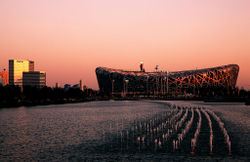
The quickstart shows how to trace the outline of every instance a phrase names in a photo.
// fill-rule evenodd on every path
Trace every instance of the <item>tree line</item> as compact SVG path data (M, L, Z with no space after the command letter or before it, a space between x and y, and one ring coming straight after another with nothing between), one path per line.
M99 91L96 91L92 89L86 89L83 91L77 88L70 88L66 89L62 88L55 88L47 87L39 88L27 86L23 87L22 89L18 86L13 86L9 85L5 86L0 85L0 107L6 107L29 106L37 105L56 104L69 103L76 102L80 102L94 100L104 100L114 97L110 94L105 94ZM181 92L189 93L201 99L208 98L219 97L240 98L245 100L250 101L250 92L244 89L234 88L228 88L208 87L210 88L184 89L180 89ZM123 96L117 97L119 98Z
M0 107L6 107L27 106L37 105L50 104L57 104L61 103L78 102L91 100L95 99L98 95L98 92L92 89L86 89L83 91L79 89L75 88L63 89L65 88L55 88L47 87L39 88L28 86L21 88L18 86L6 85L8 86L1 86L0 84Z

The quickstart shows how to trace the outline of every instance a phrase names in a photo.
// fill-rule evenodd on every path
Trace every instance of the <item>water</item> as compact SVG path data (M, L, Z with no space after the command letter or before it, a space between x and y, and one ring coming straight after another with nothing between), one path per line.
M96 102L82 103L73 104L25 107L6 109L0 109L0 161L14 160L17 161L28 161L33 160L38 161L79 161L83 160L98 161L118 161L138 161L158 161L175 160L180 161L184 160L188 161L197 160L217 161L218 160L233 161L237 160L246 161L250 159L250 107L242 104L221 104L213 103L205 104L202 102L170 101L172 102L160 101L100 101ZM133 134L135 126L139 126L147 123L151 120L155 120L155 127L159 122L163 122L165 118L175 115L179 110L171 113L172 109L169 107L169 103L180 105L197 105L204 106L216 113L224 123L232 142L233 155L228 157L226 145L223 142L223 134L219 133L215 134L216 142L223 146L214 145L215 152L213 156L208 155L209 146L208 139L209 135L206 131L210 127L206 126L205 116L201 116L203 121L201 128L200 139L198 138L199 147L195 156L190 154L190 141L196 129L196 123L191 127L185 138L180 146L182 150L178 151L173 151L171 143L185 126L186 122L191 119L191 108L181 128L176 133L172 135L171 139L160 147L155 147L154 143L150 143L149 136L162 141L161 134L166 128L156 133L145 132L146 128L142 128ZM143 135L148 137L145 141L149 140L148 145L136 141L137 137L143 137ZM215 123L214 128L215 133L219 131L219 127ZM198 119L198 115L194 112L194 124ZM216 123L214 119L211 122ZM184 116L185 109L182 113Z

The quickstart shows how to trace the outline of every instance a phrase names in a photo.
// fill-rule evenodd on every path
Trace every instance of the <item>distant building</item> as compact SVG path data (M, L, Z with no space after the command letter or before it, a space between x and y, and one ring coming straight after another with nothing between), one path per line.
M56 83L55 88L60 88L60 87L59 83Z
M140 62L140 70L141 72L145 72L145 70L143 62Z
M5 86L5 79L4 78L0 78L0 85Z
M26 60L9 60L9 84L11 85L15 85L22 86L23 84L23 72L30 72L34 71L34 61Z
M82 79L81 81L80 79L79 84L75 84L71 86L70 84L66 84L64 85L64 89L67 90L71 88L75 89L79 89L83 91L84 91L84 87Z
M80 86L80 90L83 91L84 90L83 87L83 81L81 79L79 84Z
M143 70L144 68L141 62L140 71L127 71L119 69L113 69L104 67L100 67L96 68L96 73L99 86L101 92L108 94L116 93L117 94L139 94L159 95L157 94L166 95L181 95L191 91L192 94L199 93L200 90L207 89L222 89L220 88L234 89L235 87L239 71L239 66L235 64L231 64L227 65L210 68L195 70L184 71L170 72L158 72L158 66L156 66L156 72L144 72Z
M46 86L46 73L43 71L34 71L30 72L23 72L23 86L30 86L34 87L41 88L45 86Z
M9 83L9 77L8 73L5 69L1 72L0 73L0 79L5 81L4 82L2 85L8 85Z
M65 84L64 87L65 90L67 90L72 86L69 84Z
M72 86L72 88L77 89L81 88L79 86L79 84L76 84Z

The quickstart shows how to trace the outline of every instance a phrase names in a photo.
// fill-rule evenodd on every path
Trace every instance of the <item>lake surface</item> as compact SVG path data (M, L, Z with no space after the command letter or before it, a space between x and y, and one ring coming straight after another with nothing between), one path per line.
M0 109L0 161L7 161L11 160L20 161L29 161L33 160L38 161L80 161L84 160L97 161L132 161L184 161L202 160L211 161L223 160L226 161L250 161L250 107L240 103L212 103L177 101L151 101L143 100L141 101L103 101L72 104L41 106ZM204 114L202 114L201 132L198 139L198 148L195 155L190 155L191 147L190 142L196 129L198 120L198 113L189 108L185 109L181 112L177 105L195 107L204 107L214 112L221 120L230 137L232 144L232 156L228 156L228 149L224 142L223 134L215 120L211 118L213 124L214 138L214 142L213 155L209 155L209 127ZM168 130L170 126L175 127L170 123L165 128L164 122L169 120L179 113L181 117L173 122L179 122L186 112L187 115L179 130L169 138L169 141L158 142L164 138L160 137ZM179 146L179 150L173 150L172 141L186 127L193 114L193 124L182 142ZM176 105L175 110L172 105Z

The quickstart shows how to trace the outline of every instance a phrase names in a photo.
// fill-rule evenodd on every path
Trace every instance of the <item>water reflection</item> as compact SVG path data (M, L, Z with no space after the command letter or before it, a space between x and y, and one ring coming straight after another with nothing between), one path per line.
M164 101L158 101L154 102L148 101L107 101L103 102L97 102L73 104L41 106L28 108L0 109L0 160L22 160L26 159L41 160L80 160L85 158L95 160L107 160L110 158L119 160L124 159L128 160L135 158L154 161L161 157L164 158L186 158L185 156L198 159L202 158L209 159L212 157L206 155L209 150L209 133L202 133L209 130L208 122L204 114L201 113L202 120L199 134L196 140L200 143L207 143L203 146L200 146L201 150L197 149L195 157L190 154L192 148L191 141L194 137L195 133L198 128L199 118L199 111L198 106L194 111L189 107L181 111L179 107L172 108ZM221 148L215 147L213 151L222 153L214 156L213 158L229 159L241 156L247 158L249 147L244 142L236 147L233 140L237 139L240 136L232 132L235 130L235 123L228 115L227 111L235 111L240 118L246 114L232 108L228 110L228 107L217 107L219 111L212 110L219 114L225 122L225 127L232 136L232 150L243 148L243 154L237 153L229 158L226 152L226 146L223 142L224 138L221 132L215 138L220 140L225 147ZM188 131L189 133L184 133L190 120L193 120ZM241 132L249 131L249 124L242 121L241 124L246 125L247 129ZM213 131L221 131L218 124L213 127ZM195 103L185 103L180 104L191 106L189 104L198 105ZM206 140L199 142L199 136ZM180 151L173 151L177 145ZM241 109L249 114L249 110ZM212 123L217 122L213 118ZM178 128L174 128L178 122ZM180 141L174 145L173 142ZM249 139L247 135L244 137ZM137 154L140 153L139 158ZM106 157L108 159L101 159Z

